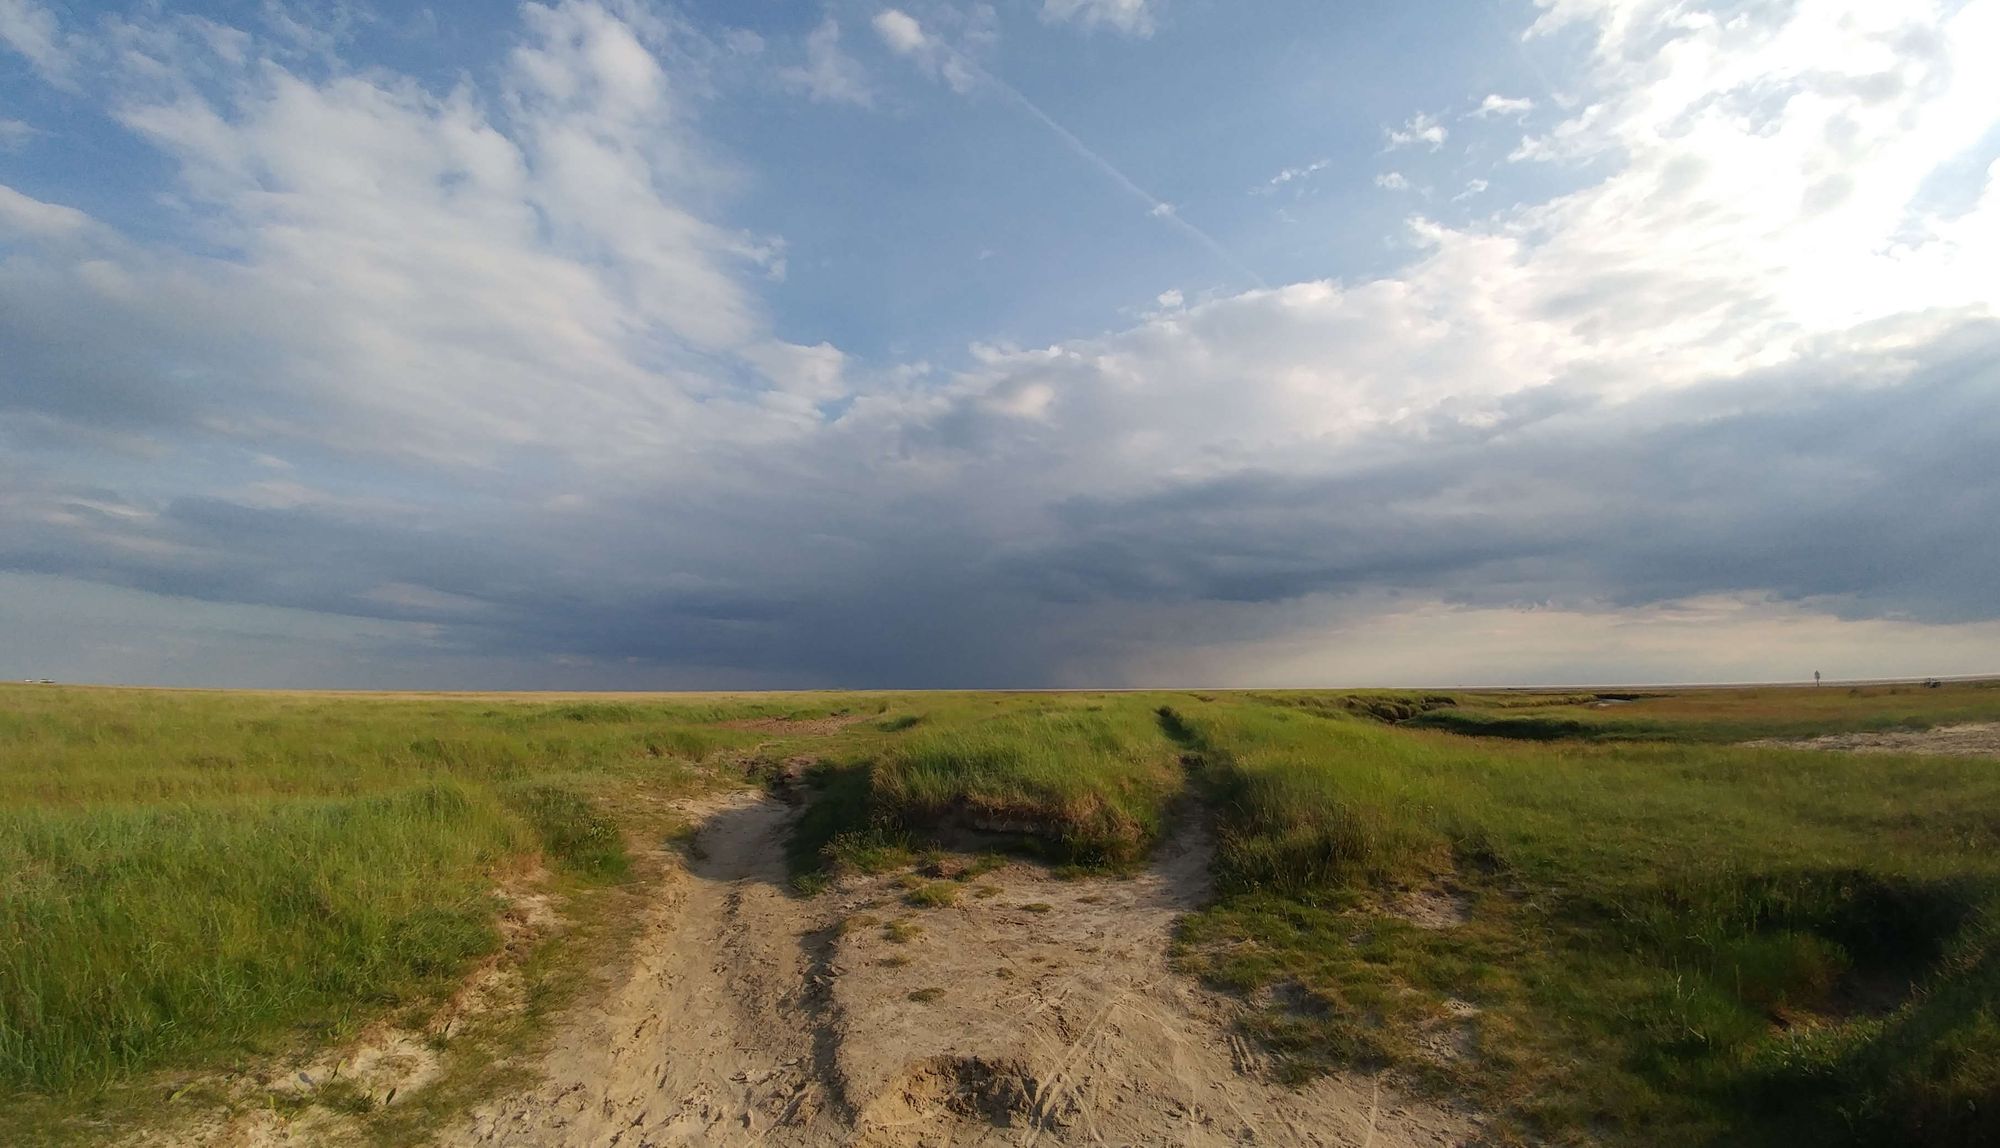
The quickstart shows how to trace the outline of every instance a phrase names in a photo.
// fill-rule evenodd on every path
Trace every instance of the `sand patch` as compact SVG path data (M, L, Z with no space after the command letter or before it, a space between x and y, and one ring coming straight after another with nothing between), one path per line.
M2000 757L2000 722L1958 724L1919 730L1892 730L1830 734L1798 739L1761 739L1743 743L1750 746L1857 752L1902 753L1935 755Z
M848 880L815 899L796 898L785 885L781 846L796 810L766 796L741 794L715 806L697 836L688 869L663 881L632 962L599 998L579 1006L541 1065L542 1083L487 1105L443 1140L451 1146L737 1145L1006 1146L1113 1144L1460 1145L1477 1136L1476 1116L1395 1094L1370 1077L1330 1077L1295 1091L1268 1078L1266 1060L1232 1030L1239 1003L1208 992L1168 968L1167 948L1176 918L1208 897L1209 841L1191 822L1146 873L1130 879L1059 880L1040 867L1016 863L982 875L949 904L920 909L894 875Z

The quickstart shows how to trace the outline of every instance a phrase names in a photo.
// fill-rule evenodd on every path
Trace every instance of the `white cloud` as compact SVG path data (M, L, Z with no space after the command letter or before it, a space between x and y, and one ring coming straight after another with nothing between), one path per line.
M1043 20L1053 23L1074 22L1086 28L1105 27L1130 35L1148 36L1155 28L1148 0L1043 0L1041 12Z
M1323 158L1301 166L1283 169L1257 188L1252 189L1255 194L1268 194L1290 183L1307 179L1330 166L1330 159Z
M5 185L0 185L0 234L43 239L73 236L86 231L92 222L86 214L66 206L44 202L25 195Z
M781 82L808 95L815 102L842 103L865 107L873 105L873 94L861 65L840 47L840 28L836 19L829 14L806 39L807 58L804 65L780 69L779 76Z
M1488 94L1471 114L1477 118L1486 118L1496 116L1521 117L1532 111L1536 105L1530 97L1507 97L1496 94Z
M1600 183L1485 225L1457 230L1419 219L1415 232L1427 255L1393 279L1350 287L1304 284L1210 304L1216 322L1231 313L1256 332L1257 347L1204 344L1186 348L1186 362L1294 362L1266 393L1309 395L1345 424L1374 409L1384 421L1421 411L1428 395L1460 402L1578 376L1606 395L1625 396L1785 360L1824 337L1895 315L1995 305L1981 268L2000 259L1988 213L1998 194L1990 173L1982 205L1958 220L1910 220L1905 208L1926 177L2000 120L1989 70L1971 66L1997 7L1987 3L1942 19L1936 51L1895 56L1857 48L1851 76L1835 71L1843 36L1867 44L1921 43L1925 16L1859 6L1872 15L1850 32L1841 13L1801 10L1755 35L1714 29L1682 39L1655 67L1634 70L1631 52L1614 40L1599 50L1600 113L1579 115L1575 147L1632 158ZM1761 119L1746 119L1731 95L1756 91L1775 73L1809 87ZM1269 424L1323 434L1336 428L1303 410L1288 410ZM1857 82L1886 64L1908 75L1889 92ZM1794 74L1809 44L1819 72ZM1163 378L1169 356L1146 367L1148 377ZM1369 373L1375 352L1396 366ZM1390 172L1377 181L1391 187L1404 182ZM1350 338L1347 323L1376 336ZM1418 116L1412 137L1430 125Z
M18 149L41 133L33 126L23 121L0 117L0 151L9 151Z
M1408 180L1402 173L1395 171L1390 171L1376 175L1374 182L1379 187L1390 190L1405 190L1410 186Z
M1935 629L1860 625L1893 612L1990 618L1992 470L1993 273L2000 260L2000 171L1986 170L1946 214L1918 194L2000 121L1996 71L1982 66L2000 5L1760 7L1725 25L1569 0L1544 18L1586 20L1599 32L1578 111L1548 136L1589 181L1560 197L1454 226L1414 217L1409 265L1375 279L1313 280L1195 302L1169 291L1130 329L1040 346L983 348L963 370L869 368L833 346L781 340L756 293L783 247L714 220L726 187L684 107L683 78L645 26L588 3L533 9L501 85L434 91L382 71L294 72L252 43L234 66L211 41L168 33L142 44L150 80L108 75L118 116L174 161L208 256L123 239L71 208L1 193L0 334L11 437L37 419L174 452L224 448L393 462L407 503L352 513L310 460L276 484L220 492L160 467L157 493L110 495L91 454L67 461L68 487L42 457L0 450L0 559L148 587L200 585L238 601L450 622L462 601L513 621L476 638L508 650L647 657L862 680L1038 680L1066 666L1129 679L1157 667L1236 667L1291 628L1377 660L1336 662L1266 646L1296 672L1376 680L1454 663L1453 617L1494 634L1472 653L1596 677L1590 652L1647 628L1634 667L1727 663L1693 644L1691 616L1755 642L1804 617L1770 656L1822 658L1878 640L1914 652ZM893 8L873 21L885 44L940 69L947 47ZM1417 116L1403 146L1443 144L1444 127Z
M910 55L920 52L927 46L928 40L921 26L913 17L898 9L889 8L878 12L872 22L874 29L886 45L899 54Z
M773 340L745 350L744 355L773 385L780 394L808 404L836 399L848 393L849 389L844 377L846 357L838 348L823 342L809 347Z
M23 314L84 306L133 331L162 330L211 382L195 394L232 409L199 416L235 435L327 437L363 450L476 460L533 444L588 460L650 455L694 437L764 434L799 417L758 411L754 395L734 393L730 362L747 378L758 369L743 354L768 343L767 321L743 274L782 269L780 245L706 222L688 203L712 195L714 166L685 122L675 86L642 31L593 3L523 8L526 29L496 93L461 87L439 96L385 73L339 73L314 81L254 53L236 66L169 24L132 38L130 73L112 75L119 119L179 164L183 192L236 257L217 262L107 240L74 267L23 261L0 284ZM7 215L16 225L79 232L82 214L9 195ZM134 369L120 364L92 384L110 387ZM215 76L204 89L154 76ZM53 329L82 321L52 316ZM313 314L307 327L284 316Z
M1440 149L1448 136L1448 131L1436 117L1426 113L1418 113L1400 128L1385 129L1390 150L1421 144L1428 145L1432 151Z
M75 73L78 65L70 38L63 33L55 13L37 0L0 0L0 44L23 56L45 80L60 87L73 90L77 85Z
M1452 202L1463 202L1476 197L1486 191L1490 186L1489 181L1479 178L1469 180L1463 191L1452 197Z
M943 80L954 92L965 94L983 81L993 79L966 51L924 28L915 18L898 9L884 9L875 16L872 23L877 35L892 52L910 59L926 74ZM990 13L990 9L976 8L972 25L958 29L960 43L975 47L989 42L990 29L976 20L978 12ZM1010 87L1004 92L1017 100L1025 99Z

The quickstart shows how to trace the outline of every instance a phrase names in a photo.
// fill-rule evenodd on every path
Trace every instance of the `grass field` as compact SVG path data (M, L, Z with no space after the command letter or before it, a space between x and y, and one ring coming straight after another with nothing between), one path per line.
M626 834L649 823L635 797L663 797L718 782L702 762L769 738L715 723L841 709L808 697L672 704L613 701L436 700L92 690L0 686L0 1001L0 1119L22 1128L81 1108L156 1070L237 1064L244 1058L340 1039L385 1012L420 1013L442 1002L471 962L498 946L496 887L507 875L545 866L564 891L620 882L627 874Z
M1673 692L1646 697L1490 692L790 695L577 698L232 694L0 686L0 1096L0 1140L21 1140L85 1111L116 1113L155 1080L342 1038L376 1017L435 1008L469 966L498 945L496 886L540 865L581 917L593 890L631 881L634 835L662 832L658 800L698 788L783 779L810 762L791 854L804 892L843 866L877 866L943 840L1030 849L1053 863L1115 872L1138 863L1184 814L1216 820L1218 900L1184 922L1176 959L1183 970L1244 997L1244 1025L1293 1077L1357 1067L1479 1104L1504 1142L1754 1143L1808 1136L1830 1143L2000 1143L2000 764L1992 759L1840 754L1739 745L1750 739L2000 719L2000 687L1964 685Z

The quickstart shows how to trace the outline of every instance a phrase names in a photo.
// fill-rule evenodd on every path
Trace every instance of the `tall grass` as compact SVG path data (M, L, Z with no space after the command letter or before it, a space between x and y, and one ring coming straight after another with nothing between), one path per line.
M621 796L636 786L684 784L701 758L769 736L716 724L751 717L819 716L857 700L804 697L680 702L334 697L60 689L0 686L0 1092L75 1095L156 1067L225 1061L292 1042L328 1039L385 1011L438 999L472 959L494 947L495 877L533 855L580 882L619 881L630 867L617 815Z
M1990 761L1840 755L1707 744L1714 730L1688 727L1682 742L1494 741L1391 729L1359 718L1219 703L1182 703L1168 719L1201 753L1222 824L1218 871L1227 895L1186 927L1184 959L1188 968L1245 991L1287 983L1316 1005L1261 1008L1249 1023L1300 1073L1347 1064L1386 1065L1487 1099L1523 1138L1573 1139L1588 1127L1639 1143L1770 1136L1779 1125L1837 1142L1986 1143L2000 1138L2000 1005L2000 936L2000 770ZM1452 995L1479 1003L1477 1061L1438 1065L1420 1041ZM1394 908L1404 891L1444 888L1469 902L1472 919L1449 931L1416 930ZM1764 726L1798 721L1797 715L1764 712Z
M362 798L306 798L276 806L24 811L0 815L0 936L0 1077L13 1086L48 1091L103 1082L162 1061L243 1045L305 1020L337 1030L380 1008L420 997L493 943L493 904L480 872L525 842L491 795L438 780Z
M1127 864L1140 858L1160 836L1169 805L1182 791L1183 777L1174 748L1162 738L1146 704L1128 699L1104 703L1046 703L1027 713L1007 713L971 723L916 730L886 752L872 772L876 807L902 823L928 825L960 821L978 828L1030 835L1048 842L1066 859L1095 864Z

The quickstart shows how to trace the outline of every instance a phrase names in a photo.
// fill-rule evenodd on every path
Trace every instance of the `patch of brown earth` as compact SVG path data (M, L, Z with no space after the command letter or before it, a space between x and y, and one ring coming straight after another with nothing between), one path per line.
M487 1104L442 1140L448 1145L663 1145L764 1142L796 1144L838 1142L844 1116L839 1089L830 1082L826 1039L817 1031L826 980L816 956L827 946L814 907L786 891L783 844L793 809L761 795L738 793L711 804L689 851L688 868L665 878L634 949L634 959L603 995L578 1008L540 1066L542 1080L534 1089Z
M1749 746L1858 752L1901 753L1936 755L2000 757L2000 722L1958 724L1919 730L1893 730L1830 734L1798 739L1761 739L1744 743Z
M737 795L716 807L696 837L688 870L664 882L630 967L597 999L578 1007L541 1065L542 1083L485 1106L443 1140L453 1146L858 1145L862 1146L1158 1144L1372 1145L1389 1148L1467 1143L1478 1131L1476 1116L1394 1094L1367 1077L1332 1077L1295 1091L1270 1080L1264 1060L1231 1030L1238 1003L1209 993L1167 968L1167 947L1176 917L1207 897L1208 836L1191 824L1150 871L1130 880L1059 881L1041 868L1015 864L984 875L950 906L915 909L895 876L851 879L816 899L798 899L785 888L781 845L795 810L766 796Z
M1062 881L1031 865L1010 865L980 879L1001 892L932 910L907 910L889 878L854 883L832 894L845 910L922 930L898 944L887 927L850 929L838 941L832 997L839 1017L838 1070L856 1105L855 1144L868 1145L1268 1144L1409 1146L1467 1144L1478 1130L1475 1116L1394 1094L1365 1076L1332 1077L1296 1090L1270 1080L1263 1058L1231 1031L1238 1006L1169 971L1166 952L1176 918L1207 898L1211 844L1203 829L1190 823L1145 874L1126 880ZM956 1066L955 1083L939 1091L940 1066Z
M1446 1001L1441 1015L1425 1025L1417 1038L1417 1044L1427 1058L1441 1066L1470 1059L1476 1053L1476 1033L1469 1020L1480 1013L1479 1007L1469 1002L1453 998Z
M1392 898L1387 907L1390 913L1420 928L1430 930L1444 930L1463 925L1470 917L1470 901L1462 894L1450 889L1424 889L1403 892Z

